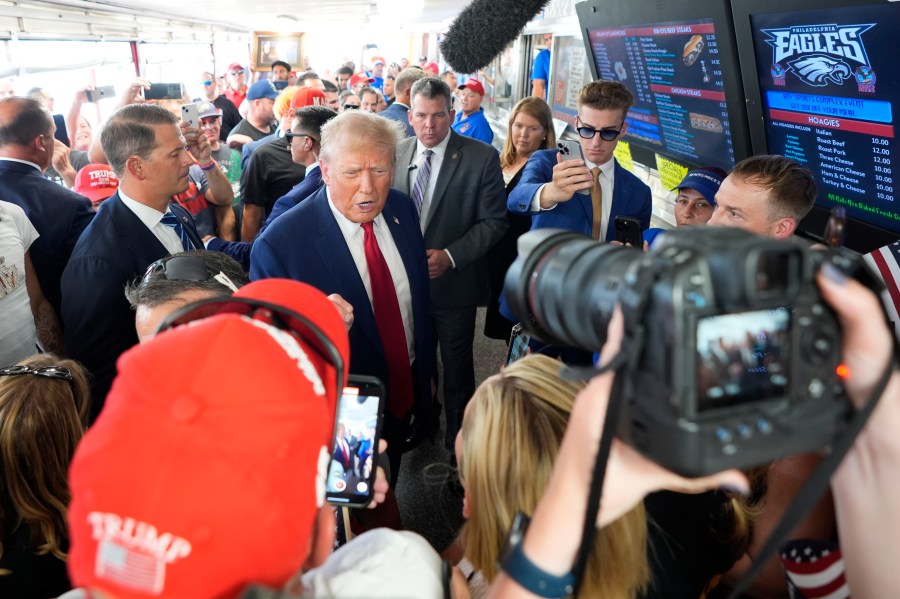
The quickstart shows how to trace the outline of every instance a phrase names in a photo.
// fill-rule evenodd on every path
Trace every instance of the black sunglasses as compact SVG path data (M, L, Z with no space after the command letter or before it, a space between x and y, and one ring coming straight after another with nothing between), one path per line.
M303 137L311 139L314 143L318 143L319 140L307 134L299 133L295 133L289 132L285 133L285 137L289 145L291 145L293 139L299 137Z
M0 376L11 376L30 375L67 381L74 392L74 379L70 370L64 367L56 366L50 366L37 368L33 368L23 365L18 365L0 369Z
M593 139L598 133L603 141L613 141L619 136L622 130L622 126L618 130L612 129L597 129L587 126L576 127L576 131L581 138L588 139Z
M353 105L347 104L342 107L345 109L359 109L360 107L360 105Z
M171 281L190 281L197 282L215 280L233 291L238 291L236 286L222 271L214 272L199 256L181 255L171 255L160 259L150 265L142 278L141 285L146 285L161 273L163 279Z

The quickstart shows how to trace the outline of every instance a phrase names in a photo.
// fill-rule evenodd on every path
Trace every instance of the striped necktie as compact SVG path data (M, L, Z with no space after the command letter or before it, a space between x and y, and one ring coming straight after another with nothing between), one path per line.
M422 216L422 212L425 196L425 191L427 187L431 170L431 158L433 154L433 150L427 149L423 153L425 158L418 172L412 191L412 197L420 217Z
M174 214L170 212L166 212L161 220L162 224L173 229L179 237L185 251L196 249L193 243L188 235L186 230L182 225Z

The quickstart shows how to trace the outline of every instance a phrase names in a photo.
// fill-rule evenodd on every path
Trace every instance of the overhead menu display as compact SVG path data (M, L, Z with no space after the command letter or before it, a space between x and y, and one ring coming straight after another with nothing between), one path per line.
M812 170L820 187L818 204L826 209L839 205L846 207L848 216L891 231L900 232L900 212L893 174L897 148L892 108L900 101L900 82L897 52L900 29L896 6L880 5L786 13L753 15L751 20L763 107L768 151L796 159Z
M695 20L587 30L597 71L601 78L620 81L630 89L635 97L635 103L627 117L629 141L645 145L693 165L711 165L730 170L735 162L723 78L723 70L713 22L710 18Z

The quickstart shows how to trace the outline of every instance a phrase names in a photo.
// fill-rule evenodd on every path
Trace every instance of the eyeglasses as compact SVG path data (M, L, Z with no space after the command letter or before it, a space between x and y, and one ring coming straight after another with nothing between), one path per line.
M201 83L205 86L209 86L213 84L213 82L209 80L205 80Z
M242 69L238 70L234 70L229 72L233 75L240 75L244 74L244 70Z
M141 286L147 285L156 277L161 274L164 280L175 281L187 281L200 282L214 280L233 291L237 291L237 287L226 274L220 271L216 274L199 256L179 255L164 257L151 264L147 269L141 282Z
M345 109L359 109L360 107L360 105L345 104L343 107Z
M37 368L33 368L23 365L14 366L0 369L0 376L9 376L30 375L67 381L74 392L74 378L70 370L64 367L56 366L50 366Z
M314 143L318 143L319 140L307 134L299 133L295 133L289 132L284 134L287 141L288 145L291 145L293 138L302 137L311 139Z
M618 130L614 129L597 129L587 126L581 126L576 128L576 131L581 138L588 139L593 139L598 133L603 141L613 141L619 136L623 128L622 126Z

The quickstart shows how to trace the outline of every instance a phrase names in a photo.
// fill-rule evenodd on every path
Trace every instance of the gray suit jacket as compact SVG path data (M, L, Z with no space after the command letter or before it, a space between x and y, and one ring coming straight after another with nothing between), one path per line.
M470 306L486 301L488 293L488 271L486 255L503 235L508 225L505 202L505 189L497 151L491 145L451 132L446 153L439 172L432 172L431 177L437 177L435 190L429 204L424 233L426 249L448 249L456 265L440 277L431 281L431 301L433 306L440 308ZM413 137L399 142L397 149L397 162L393 187L409 195L417 172L408 168L414 163L417 139Z

